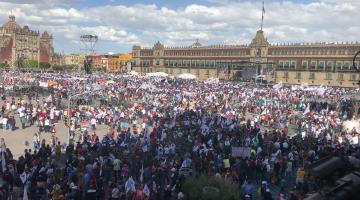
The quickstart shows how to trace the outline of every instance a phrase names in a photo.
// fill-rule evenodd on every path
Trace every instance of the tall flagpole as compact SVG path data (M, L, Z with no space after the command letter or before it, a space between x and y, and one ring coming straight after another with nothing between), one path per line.
M264 1L261 3L263 3L262 10L262 14L261 27L261 32L263 28L263 23L265 11L264 6Z

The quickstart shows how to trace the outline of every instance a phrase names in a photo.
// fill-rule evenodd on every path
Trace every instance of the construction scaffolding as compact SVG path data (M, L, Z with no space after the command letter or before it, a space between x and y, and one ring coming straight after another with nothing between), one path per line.
M80 51L85 53L84 54L86 57L84 61L84 70L86 74L91 74L92 63L92 59L90 55L95 52L95 47L98 41L98 36L96 35L81 35L80 38L81 44L82 42L82 47L80 50Z

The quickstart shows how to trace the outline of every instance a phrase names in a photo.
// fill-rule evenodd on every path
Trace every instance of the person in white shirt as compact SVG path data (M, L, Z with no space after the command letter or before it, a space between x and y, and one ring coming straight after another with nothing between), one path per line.
M3 117L2 122L2 127L4 131L8 129L8 118L7 117Z
M23 130L25 128L26 118L25 119L25 114L24 110L21 109L21 111L19 111L19 116L22 128Z
M50 111L50 118L51 122L54 122L55 116L54 115L54 111L52 108Z
M95 118L91 118L90 122L91 124L92 129L93 131L96 130L96 119Z
M61 119L60 110L56 109L55 112L56 118L56 122Z
M40 139L39 134L35 133L33 137L33 146L34 150L37 150L40 146Z
M44 121L44 125L45 133L49 133L51 128L50 123L50 119L48 118L47 117Z

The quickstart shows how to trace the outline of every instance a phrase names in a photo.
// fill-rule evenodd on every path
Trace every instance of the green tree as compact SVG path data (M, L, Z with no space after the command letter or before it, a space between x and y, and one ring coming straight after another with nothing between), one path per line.
M0 63L0 68L4 68L5 67L5 63Z
M72 71L72 70L76 69L76 65L72 64L73 65L67 65L65 66L66 70Z
M49 69L51 67L50 63L46 62L40 62L40 68L43 69Z
M52 66L52 69L55 71L64 71L64 66L58 65L54 65L56 66Z
M24 65L24 61L21 59L19 59L15 61L14 66L17 68L24 68L25 66Z
M36 60L27 59L26 61L25 59L23 63L26 68L38 68L39 64L40 63Z

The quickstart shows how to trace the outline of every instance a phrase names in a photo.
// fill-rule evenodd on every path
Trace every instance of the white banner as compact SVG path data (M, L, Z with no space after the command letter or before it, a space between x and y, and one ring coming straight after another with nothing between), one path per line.
M42 87L47 88L48 87L48 83L47 82L43 82L39 81L39 86Z

